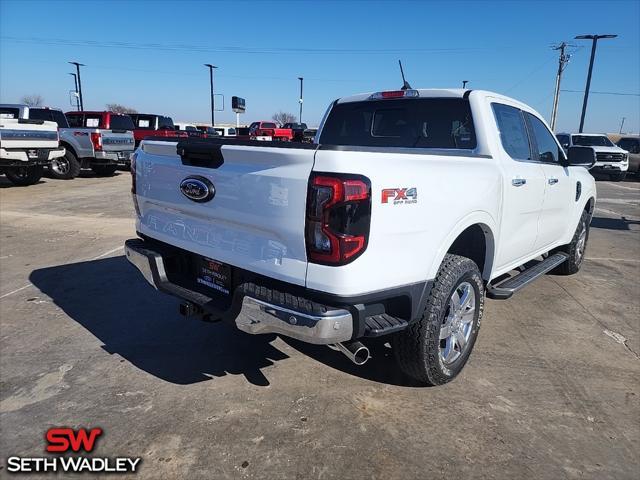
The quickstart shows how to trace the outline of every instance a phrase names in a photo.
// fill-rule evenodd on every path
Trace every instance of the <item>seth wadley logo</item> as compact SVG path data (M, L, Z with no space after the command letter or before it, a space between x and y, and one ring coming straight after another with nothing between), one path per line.
M141 458L127 457L116 457L110 458L79 455L80 456L55 457L26 457L12 456L7 459L7 471L11 473L22 473L71 472L80 473L84 472L97 473L135 473L141 462ZM77 453L82 450L88 453L94 450L97 440L104 432L101 428L86 429L82 427L76 431L70 428L63 427L49 429L44 436L47 442L46 451L50 453Z

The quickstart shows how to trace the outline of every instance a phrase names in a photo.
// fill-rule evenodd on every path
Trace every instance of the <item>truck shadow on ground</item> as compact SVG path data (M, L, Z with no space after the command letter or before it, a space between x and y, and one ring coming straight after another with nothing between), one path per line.
M623 216L618 218L593 217L591 221L591 227L594 228L614 230L630 231L629 225L640 225L640 221L636 220L629 219Z
M309 344L285 337L281 337L286 343L303 354L327 366L354 376L385 384L407 387L423 387L425 386L402 373L396 363L388 338L370 338L363 341L370 350L370 359L362 366L356 365L341 353L324 346Z
M48 296L71 318L80 324L104 343L103 348L111 354L117 354L137 367L165 381L177 384L191 384L230 374L243 375L253 385L266 386L270 383L260 370L289 357L272 345L275 335L251 336L223 323L210 324L193 319L185 319L178 314L178 300L156 291L148 285L124 257L122 256L45 268L33 271L29 279L38 289Z
M30 186L22 186L16 185L9 180L3 175L0 175L0 189L7 188L27 188ZM35 185L45 183L44 180L39 180Z

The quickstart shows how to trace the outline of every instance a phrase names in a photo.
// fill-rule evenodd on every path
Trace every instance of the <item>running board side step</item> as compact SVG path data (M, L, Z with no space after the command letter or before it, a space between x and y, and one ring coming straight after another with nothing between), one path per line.
M556 267L561 264L569 258L568 254L563 252L559 252L549 256L536 264L524 270L520 273L501 282L497 285L488 284L486 290L488 298L502 300L510 298L512 295L527 285Z

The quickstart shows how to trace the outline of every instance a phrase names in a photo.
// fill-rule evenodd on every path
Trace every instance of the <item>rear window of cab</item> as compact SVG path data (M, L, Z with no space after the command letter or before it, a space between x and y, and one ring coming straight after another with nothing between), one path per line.
M323 127L319 143L327 145L452 149L475 149L477 144L471 109L468 100L460 98L405 98L401 99L371 100L356 102L338 103L332 107Z

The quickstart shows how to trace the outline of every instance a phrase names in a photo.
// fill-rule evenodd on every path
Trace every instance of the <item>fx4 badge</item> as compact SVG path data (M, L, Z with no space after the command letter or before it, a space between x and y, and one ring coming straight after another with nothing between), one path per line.
M411 188L393 188L383 189L381 193L381 203L385 204L390 203L395 204L412 204L417 203L417 188L413 187Z

